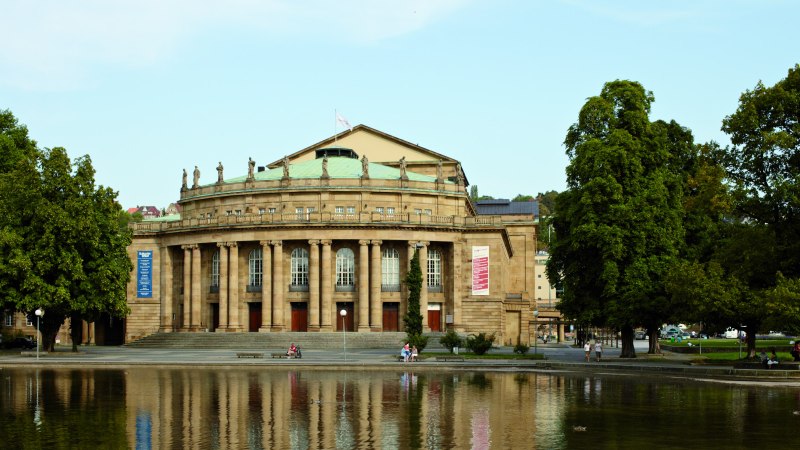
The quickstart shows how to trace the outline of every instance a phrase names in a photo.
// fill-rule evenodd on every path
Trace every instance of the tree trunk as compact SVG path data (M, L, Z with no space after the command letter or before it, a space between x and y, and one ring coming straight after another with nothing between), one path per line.
M39 319L39 326L41 334L41 348L43 351L52 352L54 348L55 341L58 331L66 318L62 315L56 314L48 314L46 310L46 314Z
M754 359L756 356L756 327L749 324L746 328L747 331L745 340L747 351L747 358Z
M82 321L80 317L76 314L71 316L70 321L70 333L72 344L72 352L78 352L78 345L82 339Z
M649 343L648 342L649 347L648 354L662 354L659 340L659 334L660 332L658 328L648 328L647 331Z
M636 354L634 346L634 330L632 326L627 325L622 327L621 332L622 347L620 357L623 358L636 358Z

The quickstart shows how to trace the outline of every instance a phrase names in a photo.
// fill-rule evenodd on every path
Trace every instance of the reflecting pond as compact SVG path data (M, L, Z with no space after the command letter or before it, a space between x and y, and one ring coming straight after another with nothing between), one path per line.
M363 448L403 449L430 448L681 448L786 448L799 441L800 389L793 387L768 387L640 376L503 371L493 372L453 371L363 371L193 368L181 369L133 367L125 370L98 369L56 370L12 368L0 370L0 436L3 448L157 448L340 449Z

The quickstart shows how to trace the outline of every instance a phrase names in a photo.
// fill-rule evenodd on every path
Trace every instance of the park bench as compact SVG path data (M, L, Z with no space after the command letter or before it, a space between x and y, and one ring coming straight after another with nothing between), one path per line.
M285 353L271 353L271 357L274 358L287 358L287 354Z
M743 369L764 370L800 370L800 362L792 361L781 361L776 365L775 365L770 369L766 368L763 363L756 361L744 361L738 362L732 366L736 369Z
M459 361L463 362L464 361L464 357L463 356L451 355L448 355L444 356L436 356L436 361L440 361L444 362L451 361Z
M263 358L263 353L259 352L237 352L236 354L237 358Z

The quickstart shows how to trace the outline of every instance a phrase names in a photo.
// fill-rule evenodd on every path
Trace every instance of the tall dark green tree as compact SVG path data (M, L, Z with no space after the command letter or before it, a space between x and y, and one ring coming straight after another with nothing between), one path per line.
M124 214L116 199L117 194L111 189L95 185L94 170L88 156L71 161L63 147L39 151L27 137L27 130L15 124L2 130L3 154L21 155L13 165L5 165L0 179L0 306L27 313L41 307L45 312L41 322L42 341L44 349L52 349L57 331L67 317L92 319L104 312L114 317L123 317L127 314L126 287L133 266L126 250L132 239L128 228L120 228ZM10 140L24 144L22 150L17 144L9 149L6 145Z
M637 82L616 80L605 84L600 95L589 99L580 111L578 122L569 128L565 141L570 163L567 169L567 190L559 194L556 201L553 223L557 239L553 243L547 269L549 278L565 288L559 308L565 316L583 325L612 327L622 332L622 357L636 357L633 342L633 328L642 325L655 329L670 312L669 298L664 288L664 277L679 254L683 236L682 213L682 172L686 149L692 147L691 134L676 123L650 122L649 113L654 97Z
M420 311L420 295L423 283L418 251L415 251L411 261L410 268L406 276L405 281L408 291L407 311L403 319L408 342L412 345L416 345L420 352L427 346L427 337L422 335L423 329L423 318Z

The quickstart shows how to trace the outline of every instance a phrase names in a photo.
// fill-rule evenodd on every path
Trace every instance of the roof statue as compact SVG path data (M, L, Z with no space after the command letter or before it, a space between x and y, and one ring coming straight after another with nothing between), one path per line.
M401 157L401 158L399 162L400 166L400 179L403 180L408 180L408 177L406 173L406 169L407 165L406 161L405 156Z
M443 182L443 164L441 159L439 159L437 167L437 174L436 181L439 182Z
M200 173L198 166L195 166L193 174L193 184L192 188L195 189L199 187L199 183Z
M217 165L218 178L217 183L221 184L222 182L223 184L223 172L224 168L220 160L218 167Z
M181 191L186 191L187 189L187 172L185 168L183 169L182 178L182 182Z
M321 178L329 178L328 169L328 159L327 155L325 155L322 162L322 173Z
M369 163L368 159L366 155L363 155L361 160L362 164L362 178L367 179L369 178Z
M456 183L459 185L463 185L465 181L464 178L462 168L460 163L456 163Z
M254 175L255 161L250 157L249 156L248 165L248 173L247 178L248 180L252 180L254 179Z
M289 170L289 160L288 155L283 157L283 176L284 178L288 178L290 177Z

